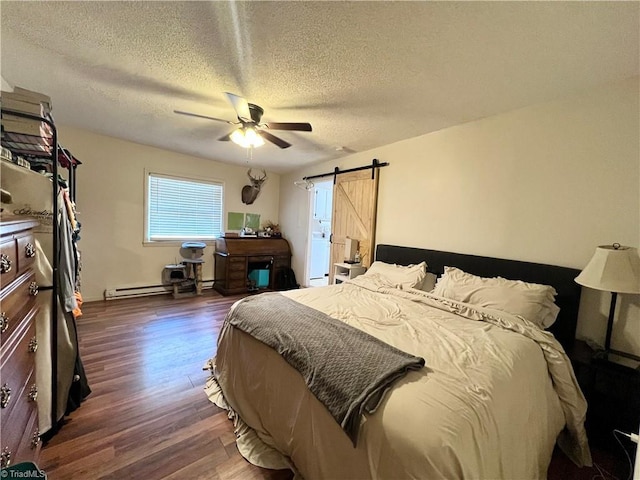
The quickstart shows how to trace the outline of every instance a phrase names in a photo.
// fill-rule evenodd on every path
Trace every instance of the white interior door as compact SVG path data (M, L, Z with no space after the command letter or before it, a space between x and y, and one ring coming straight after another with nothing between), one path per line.
M314 188L311 192L311 211L309 229L309 251L307 262L308 266L307 270L308 276L306 284L311 286L312 280L316 281L324 279L328 281L328 277L330 270L330 247L331 227L333 184L332 179L315 183Z

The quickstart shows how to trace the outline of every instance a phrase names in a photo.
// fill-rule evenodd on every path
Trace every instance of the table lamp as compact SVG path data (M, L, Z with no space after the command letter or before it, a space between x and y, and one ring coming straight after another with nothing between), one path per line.
M618 293L635 294L640 294L640 258L635 248L621 246L618 242L611 245L598 246L592 258L575 280L578 284L592 289L611 292L611 301L608 320L605 342L604 358L607 359L610 353L640 361L640 357L635 355L611 349L610 345L617 295Z

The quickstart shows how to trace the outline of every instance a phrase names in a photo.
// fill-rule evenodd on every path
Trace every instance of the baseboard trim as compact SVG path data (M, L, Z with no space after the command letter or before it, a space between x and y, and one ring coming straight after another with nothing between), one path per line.
M132 298L157 295L169 294L173 292L173 285L146 285L144 286L125 287L109 288L104 290L104 300L108 301L113 300L127 298ZM214 280L203 280L203 289L211 289L213 286Z

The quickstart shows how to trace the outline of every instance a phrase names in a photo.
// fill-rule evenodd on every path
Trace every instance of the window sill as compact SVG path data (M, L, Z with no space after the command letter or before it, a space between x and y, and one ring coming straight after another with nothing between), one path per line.
M193 241L194 240L183 240L153 241L149 241L145 240L142 245L145 247L170 247L174 248L176 247L180 248L184 242ZM211 246L215 246L215 240L198 240L196 241L206 243L207 247Z

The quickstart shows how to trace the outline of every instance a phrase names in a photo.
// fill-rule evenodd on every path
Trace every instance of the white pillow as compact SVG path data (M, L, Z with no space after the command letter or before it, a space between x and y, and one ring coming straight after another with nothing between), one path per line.
M520 316L532 322L542 329L547 328L555 321L560 309L554 302L556 292L554 288L550 286L520 281L508 280L500 277L492 278L479 277L465 272L457 268L447 266L443 275L438 281L433 291L436 295L462 302L503 311Z
M419 288L421 290L428 292L432 292L436 284L437 279L436 275L430 272L426 272L426 275L422 284Z
M378 274L386 280L390 284L397 288L420 288L423 284L426 274L426 263L422 262L417 265L404 266L395 264L390 264L379 261L375 261L369 268L365 274L368 275Z

